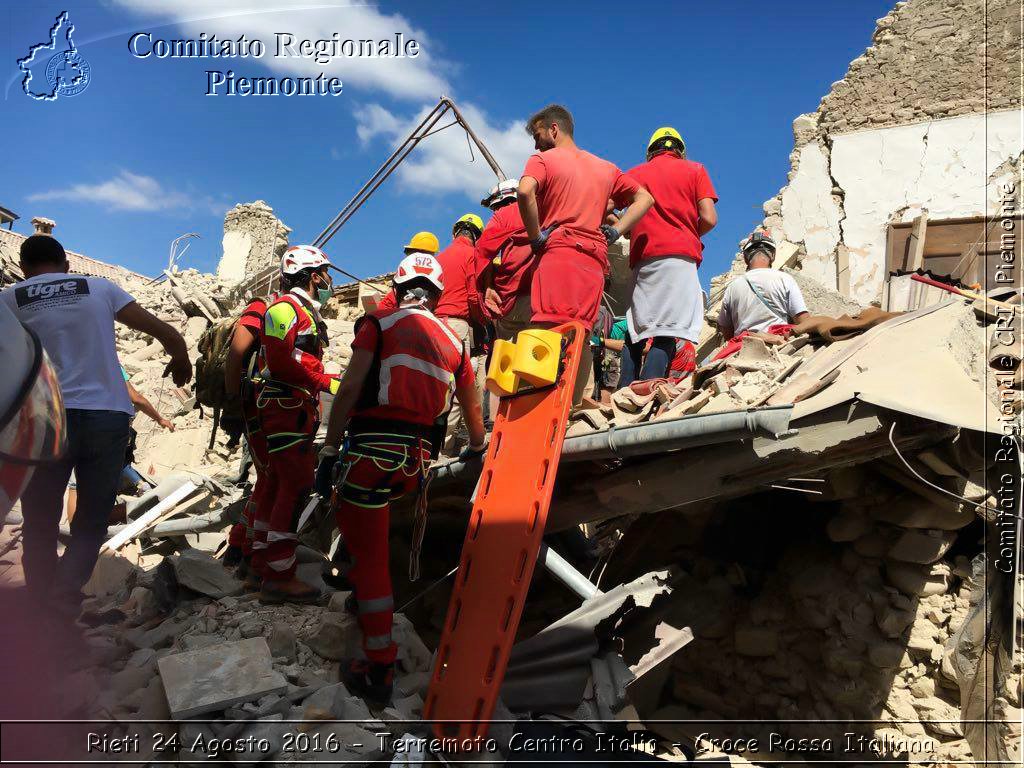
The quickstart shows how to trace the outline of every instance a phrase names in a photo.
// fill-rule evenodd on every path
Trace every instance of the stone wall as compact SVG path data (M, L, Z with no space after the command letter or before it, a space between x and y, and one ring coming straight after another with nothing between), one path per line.
M666 554L648 540L646 568L666 557L692 577L689 621L696 639L673 657L673 669L657 710L640 712L647 719L705 721L680 726L679 738L713 740L757 740L758 750L742 755L755 763L785 759L904 760L915 763L969 760L972 751L961 724L961 693L971 681L959 679L955 661L960 632L972 608L984 593L984 570L978 568L982 525L971 505L925 499L867 467L839 470L829 476L825 502L770 492L718 505L697 522L692 514L665 514L649 522L652 532L672 525L687 544ZM1000 692L1012 723L1020 713L1019 669ZM985 497L981 488L969 484L963 493L972 500ZM818 739L823 752L798 739Z
M821 134L843 133L858 128L892 126L956 115L993 111L1019 106L1021 89L1019 1L1015 0L912 0L897 3L894 10L878 21L870 47L850 65L847 73L822 100L818 110ZM982 88L987 75L988 94Z
M884 282L887 228L890 223L909 221L926 210L932 220L984 215L996 209L1001 183L1013 177L1013 164L1021 155L1018 5L1010 0L990 0L986 27L984 0L912 0L900 4L878 23L871 48L852 63L846 76L823 98L816 113L799 116L793 123L795 143L787 186L764 205L764 225L777 237L797 244L803 273L863 304L879 301Z
M224 281L239 282L277 264L288 244L288 234L292 231L275 216L271 207L261 200L250 203L239 204L226 213L224 225L223 255L218 265L217 276Z

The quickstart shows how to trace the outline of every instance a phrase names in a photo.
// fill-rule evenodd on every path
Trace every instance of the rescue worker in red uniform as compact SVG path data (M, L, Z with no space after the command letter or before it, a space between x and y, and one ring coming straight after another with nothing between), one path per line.
M437 255L440 245L437 236L431 232L421 231L413 235L403 250L407 256L419 253L422 254ZM377 306L377 310L393 310L398 308L396 293L392 288L380 301Z
M496 338L510 340L520 331L529 327L531 318L530 298L532 274L536 261L529 244L525 226L516 203L519 179L508 179L495 186L481 204L491 209L493 214L476 242L474 257L477 283L475 294L481 298L483 314L495 323Z
M532 279L532 325L546 327L577 320L589 333L597 317L606 275L609 271L608 246L634 225L653 204L654 199L639 183L622 173L615 165L577 147L573 138L574 123L570 111L559 105L551 105L530 117L526 131L533 137L537 152L530 157L522 174L517 192L518 204L532 249L540 257ZM581 402L592 367L592 349L585 343L574 389L574 404ZM610 208L627 207L616 225L602 224Z
M454 395L460 405L471 443L462 453L464 460L484 452L485 433L468 350L456 334L432 312L445 288L437 259L427 254L414 254L403 259L393 279L399 308L368 313L357 323L352 356L331 412L325 444L317 472L317 488L324 497L334 492L338 524L353 559L348 579L352 582L366 659L343 660L341 678L349 690L380 705L390 700L397 647L392 639L393 601L389 563L389 500L421 488ZM347 429L345 451L340 450Z
M255 585L249 573L255 537L255 523L258 517L265 526L266 516L261 517L256 511L265 505L264 497L266 488L267 448L266 439L260 427L256 402L254 374L259 364L257 360L260 344L260 335L268 303L277 297L256 297L250 301L237 321L224 367L226 393L240 397L244 422L246 441L256 476L252 491L243 512L243 522L234 524L229 533L227 551L224 558L225 567L238 566L237 575L251 586ZM264 534L261 546L266 546Z
M337 393L339 380L324 373L322 358L327 341L326 328L318 309L331 296L331 280L327 273L329 262L325 254L315 247L303 245L288 247L282 259L281 274L283 294L268 306L260 333L262 364L257 400L260 425L267 443L267 472L264 505L266 509L266 548L254 548L252 566L263 579L259 599L266 603L316 601L319 590L295 578L296 523L313 485L315 466L313 441L319 422L319 393L327 391Z

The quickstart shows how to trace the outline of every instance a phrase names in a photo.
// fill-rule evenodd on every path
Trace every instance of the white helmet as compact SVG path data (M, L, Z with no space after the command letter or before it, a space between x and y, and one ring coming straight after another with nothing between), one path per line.
M280 268L283 275L292 276L306 269L314 269L331 265L325 253L318 248L310 245L289 246L283 255Z
M745 260L749 262L755 252L760 252L769 251L773 259L777 248L776 243L768 230L759 229L755 231L741 243L741 252Z
M481 201L481 205L488 208L492 208L499 203L516 197L520 179L512 178L502 181L491 189L487 196Z
M439 291L444 291L441 265L434 256L426 253L413 253L403 259L400 263L393 279L395 285L399 286L420 278L425 279Z

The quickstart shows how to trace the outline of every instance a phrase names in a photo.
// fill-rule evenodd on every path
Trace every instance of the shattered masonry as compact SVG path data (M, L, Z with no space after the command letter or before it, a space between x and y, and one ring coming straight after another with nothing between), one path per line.
M793 124L795 142L788 185L764 205L764 225L783 238L799 245L804 273L865 305L878 299L883 282L887 224L910 221L924 209L932 219L982 215L995 208L1001 182L1015 179L1013 165L1020 157L1020 70L1012 64L1019 52L1019 4L1012 0L944 2L940 0L914 0L902 3L879 21L868 50L852 62L844 79L834 84L815 113L798 116ZM986 28L988 59L983 56ZM987 93L979 86L987 81Z
M784 345L755 339L690 392L663 387L647 395L618 392L611 408L585 411L571 427L567 442L681 416L720 416L799 391L789 442L761 434L630 461L568 461L552 511L554 520L587 521L601 548L601 590L642 580L653 567L672 568L673 587L665 619L692 630L694 638L629 689L632 707L614 701L618 718L741 721L663 727L667 735L691 744L702 730L716 737L771 737L759 720L840 720L836 726L800 722L774 728L788 737L834 736L849 728L884 745L872 758L949 764L983 754L1020 759L1021 659L1003 659L995 679L978 679L988 582L981 543L992 506L976 435L900 412L899 426L909 434L904 452L917 473L964 500L956 501L911 478L876 432L886 411L863 399L812 414L814 398L902 389L925 404L953 385L951 374L930 394L917 376L912 394L899 367L903 354L930 355L976 391L983 410L990 322L980 308L954 303L904 329L900 349L890 335L871 338L886 354L862 352L820 391L812 375L867 336L828 345L801 335ZM796 118L789 184L764 205L765 224L789 243L779 248L815 315L855 315L878 298L883 282L886 226L927 210L933 218L970 216L991 210L998 183L1020 169L1019 74L1012 31L1018 9L1012 0L910 0L879 21L871 45L812 113ZM310 730L369 747L338 758L365 762L382 757L371 732L420 715L434 643L446 613L448 584L436 588L395 618L400 651L396 701L378 720L337 682L334 661L355 651L360 638L339 592L324 606L263 606L241 594L241 586L210 555L224 538L221 530L172 536L154 534L103 557L89 588L94 610L121 609L127 621L91 630L88 642L98 665L77 671L72 690L98 689L92 698L67 700L68 714L87 712L86 703L119 720L186 718L202 711L219 720L153 725L184 737L254 734L269 739L278 750L291 718L326 722ZM184 330L191 352L210 319L238 312L239 284L274 266L290 231L263 201L233 207L225 221L224 254L215 277L186 269L175 274L177 294L121 270L111 274L161 317ZM232 480L240 456L223 435L206 451L211 419L195 410L192 396L165 383L158 346L120 327L117 346L132 380L177 426L171 434L139 416L138 468L161 479L201 471L217 480ZM423 551L424 583L440 577L456 562L465 526L467 489L432 485L431 518ZM328 309L329 371L344 367L365 287L352 286ZM541 571L524 613L524 639L580 605ZM398 602L419 589L404 582L408 520L396 506L392 554ZM203 486L185 505L191 515L206 515L238 491ZM299 549L303 579L316 582L323 561L305 545ZM710 747L700 759L779 761L781 754L725 756ZM647 652L650 638L626 635L623 658ZM741 265L712 280L712 303ZM161 604L171 582L183 589L180 603ZM988 136L979 83L988 74ZM804 493L768 484L792 483L810 477ZM988 6L989 61L980 56ZM611 290L617 306L624 292L621 269ZM1020 605L1007 635L1021 637ZM14 236L0 229L0 259ZM510 680L529 680L528 671L512 669ZM970 722L991 717L991 732ZM757 476L781 464L785 474ZM845 727L848 718L875 722Z

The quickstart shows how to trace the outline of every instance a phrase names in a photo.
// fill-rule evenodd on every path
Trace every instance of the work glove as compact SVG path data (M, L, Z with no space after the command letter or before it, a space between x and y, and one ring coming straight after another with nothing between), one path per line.
M331 446L325 446L320 451L318 464L315 476L315 488L318 494L325 500L329 501L332 495L336 468L340 457L338 448Z
M553 225L547 228L542 229L538 237L529 241L532 253L539 256L542 252L550 235L556 227Z
M475 446L471 445L467 446L461 450L458 457L460 461L467 462L478 459L486 453L488 445L487 439L479 446Z
M616 228L616 227L610 224L604 224L600 226L600 230L605 237L606 241L610 245L619 239L620 233Z

